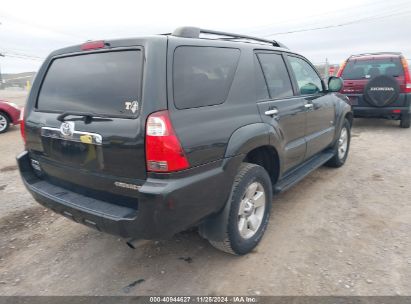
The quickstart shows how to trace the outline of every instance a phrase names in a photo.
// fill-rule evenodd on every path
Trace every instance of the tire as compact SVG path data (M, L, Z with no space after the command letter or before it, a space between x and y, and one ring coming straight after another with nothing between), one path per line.
M334 149L334 155L325 165L329 167L339 168L339 167L343 166L348 156L349 149L350 145L351 135L351 127L350 122L346 119L345 118L342 126L340 130L338 139L333 149ZM344 151L346 152L342 153L342 148L345 147ZM344 137L344 133L346 134Z
M210 241L211 245L220 250L235 255L243 255L252 251L259 243L268 225L269 217L272 201L272 186L270 178L266 170L262 167L254 164L246 163L242 163L236 176L233 184L229 201L226 203L230 204L226 218L220 219L226 223L224 234L218 237L223 241ZM254 203L257 203L259 207L255 207ZM240 226L244 228L240 232Z
M8 128L9 130L10 122L9 118L5 113L1 112L0 112L0 134L3 133L7 132Z
M397 100L400 92L400 87L398 81L394 77L387 75L381 75L371 79L366 85L364 91L364 98L367 102L373 106L378 107L385 107L391 104ZM382 89L388 89L386 90L380 90Z
M403 128L410 128L410 115L403 115L401 118L400 123L400 127Z

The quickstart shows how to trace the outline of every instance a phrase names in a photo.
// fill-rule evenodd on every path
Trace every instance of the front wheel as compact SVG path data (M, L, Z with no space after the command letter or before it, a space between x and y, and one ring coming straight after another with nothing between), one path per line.
M260 166L248 163L243 163L240 167L234 182L228 204L230 204L230 209L226 216L229 217L220 219L227 223L223 233L219 238L221 241L209 241L213 246L222 251L236 255L243 255L248 253L254 249L262 238L268 224L269 216L272 200L272 187L270 178L266 170Z
M339 134L339 137L334 147L334 155L325 165L330 167L334 167L337 168L343 166L348 156L349 149L350 145L351 133L351 126L348 120L346 119L345 118Z
M10 122L8 116L1 112L0 113L0 133L5 133L8 129L10 125Z

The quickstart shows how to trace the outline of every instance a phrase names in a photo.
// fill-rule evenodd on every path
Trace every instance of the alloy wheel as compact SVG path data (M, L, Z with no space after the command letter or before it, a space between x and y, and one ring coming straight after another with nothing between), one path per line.
M4 131L7 128L8 122L6 118L7 117L4 117L1 113L0 116L0 132Z
M244 239L248 239L255 235L262 223L264 216L265 211L266 197L265 193L264 188L259 182L252 182L247 188L245 192L241 201L239 210L238 215L238 227L240 234Z
M338 155L339 159L343 159L345 156L347 151L348 145L348 132L346 128L347 127L343 127L341 131L339 140L338 141Z

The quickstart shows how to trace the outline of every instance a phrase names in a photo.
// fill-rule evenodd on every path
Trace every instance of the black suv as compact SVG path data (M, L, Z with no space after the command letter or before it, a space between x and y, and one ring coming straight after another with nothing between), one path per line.
M190 227L198 226L200 234L218 248L234 254L247 254L258 244L267 226L273 193L284 191L315 169L324 164L336 167L343 165L348 153L353 115L345 97L338 92L342 86L341 78L331 78L327 88L310 62L276 42L259 38L187 27L182 27L169 34L121 40L95 41L55 51L46 60L37 74L25 110L23 129L26 151L17 157L24 184L39 203L79 223L132 240L168 238Z
M350 56L342 65L337 75L344 79L344 86L342 92L348 96L353 109L354 117L366 117L385 118L395 120L400 120L400 127L405 128L410 128L411 106L411 79L407 61L401 53L395 52L382 52L378 53L369 53Z

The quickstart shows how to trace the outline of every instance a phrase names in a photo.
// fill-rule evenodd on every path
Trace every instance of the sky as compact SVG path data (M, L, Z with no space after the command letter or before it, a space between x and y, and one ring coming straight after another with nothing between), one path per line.
M257 36L277 40L288 46L292 50L302 54L317 65L327 61L338 64L352 54L382 51L399 51L411 60L411 0L353 0L335 1L328 0L290 1L239 1L210 0L206 1L169 1L163 0L139 1L119 0L115 1L89 0L54 1L44 0L18 1L4 0L0 5L0 53L6 56L0 58L1 73L11 73L37 71L45 57L52 51L59 48L92 40L133 37L141 35L171 32L177 27L186 25Z

